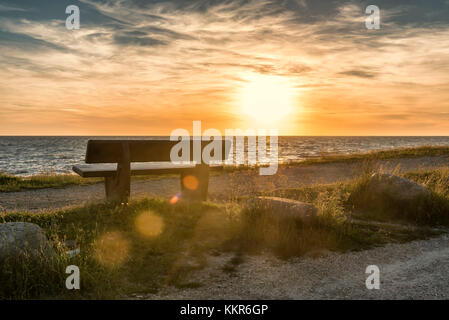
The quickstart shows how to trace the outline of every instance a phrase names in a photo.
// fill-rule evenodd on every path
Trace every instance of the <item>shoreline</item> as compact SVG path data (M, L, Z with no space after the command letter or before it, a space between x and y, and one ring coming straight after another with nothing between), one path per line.
M293 167L298 167L319 164L358 163L356 162L401 159L410 159L422 157L442 157L447 156L449 166L449 147L441 146L423 146L419 147L386 149L362 153L346 154L327 154L319 157L302 160L295 160L278 163L278 169ZM14 175L0 171L0 193L32 190L36 189L55 188L77 185L88 185L102 183L103 178L81 178L75 172L57 174L47 173L37 174L28 176ZM225 173L230 173L249 170L256 170L264 166L258 165L225 165L222 170L212 171L210 175L219 175ZM176 175L167 174L165 175L139 176L130 177L133 181L142 180L155 180L171 178Z

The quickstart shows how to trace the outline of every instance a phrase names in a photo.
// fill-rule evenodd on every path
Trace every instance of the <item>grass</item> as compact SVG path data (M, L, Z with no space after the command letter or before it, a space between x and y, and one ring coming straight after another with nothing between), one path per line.
M357 182L356 181L349 183L343 183L332 185L307 187L295 189L283 189L267 194L312 203L319 209L316 221L306 225L279 218L263 208L251 208L243 212L243 227L234 246L243 252L257 253L267 249L271 250L276 256L283 259L303 255L307 253L318 254L324 250L342 252L367 249L389 243L396 242L401 243L419 239L423 239L440 233L427 228L416 230L403 229L388 225L368 225L356 224L352 222L350 200Z
M449 197L449 169L448 167L442 168L434 170L428 171L430 170L420 170L408 172L404 174L404 177L415 181L421 184L426 186L438 194L445 197Z
M6 192L21 191L33 189L52 188L59 188L71 185L87 185L97 183L102 181L102 179L96 178L83 178L77 175L65 174L46 174L36 175L29 177L22 177L1 173L0 174L0 192Z
M430 191L430 195L423 195L410 200L401 200L396 198L390 194L383 194L372 200L369 187L369 181L370 173L363 175L351 185L351 193L346 202L346 206L350 209L362 214L365 218L383 221L403 221L419 225L427 225L432 226L445 225L449 225L449 168L443 168L434 170L425 170L410 172L402 174L404 177L427 187Z
M47 174L42 174L26 177L16 176L0 172L0 192L13 192L49 188L61 188L74 185L89 185L99 183L103 183L104 178L84 178L74 174L55 174L51 173ZM159 174L157 175L146 175L132 176L130 181L143 180L157 180L171 178L179 178L179 174ZM212 171L211 176L219 174L219 171Z
M410 223L418 225L435 226L440 225L449 226L449 167L432 170L421 170L408 172L401 175L426 187L430 190L430 194L411 200L400 201L388 194L381 195L374 200L370 197L370 191L368 187L370 178L373 173L372 169L368 166L360 177L348 182L331 185L322 185L293 189L286 189L276 190L273 195L294 199L319 205L334 206L333 211L341 210L345 212L357 214L357 217L381 221L392 221ZM327 194L326 199L322 197Z
M391 242L405 242L417 239L423 239L439 233L429 227L434 226L449 226L449 168L444 168L433 170L423 170L404 173L403 176L414 181L426 186L430 191L430 195L408 202L396 201L386 193L374 202L367 200L367 185L372 172L368 166L365 173L352 181L330 185L319 185L290 189L281 189L261 194L288 198L313 204L319 209L317 221L310 225L294 225L283 220L273 219L273 215L261 208L245 211L245 229L241 233L240 244L247 252L269 247L280 257L287 257L312 251L329 250L341 251L366 249L375 246ZM415 225L421 228L401 229L389 224L365 225L352 223L352 218L355 213L361 219Z
M322 153L319 157L298 161L291 161L279 164L280 167L285 166L304 166L318 164L338 163L371 162L375 161L396 159L403 158L436 157L443 156L449 156L449 147L441 146L420 146L422 147L399 148L385 150L373 151L364 153L346 154L330 154ZM260 166L238 165L240 166L225 166L225 172L233 172L251 169L256 169Z
M366 153L353 154L343 155L323 154L318 158L308 159L304 161L290 163L294 165L304 165L326 163L356 162L374 160L387 160L401 158L435 157L442 156L449 156L449 147L441 146L420 146L422 147L404 148L398 148L387 150L374 151Z
M345 162L353 162L375 160L385 160L399 158L429 157L449 155L449 147L427 146L412 148L401 148L389 150L375 151L368 153L345 155L327 155L323 154L321 157L298 162L285 163L280 165L292 166L318 164ZM5 192L24 191L32 189L51 188L59 188L74 185L88 185L102 182L103 178L84 178L71 174L42 174L29 177L22 177L6 174L0 172L0 192ZM178 177L178 175L169 175L141 176L136 176L132 177L133 180L142 179L158 179ZM256 168L253 166L241 165L237 167L233 166L226 166L222 172L236 172L250 168ZM220 175L221 171L212 171L211 175Z
M182 287L193 285L184 279L189 272L203 266L205 262L204 254L210 247L218 247L223 239L230 230L231 220L226 210L211 204L183 204L171 205L166 201L158 199L146 199L132 202L128 205L105 204L91 205L57 212L37 214L19 212L0 215L0 222L23 221L34 223L42 227L55 247L60 248L54 258L49 260L43 258L23 257L19 259L4 261L0 266L0 299L51 298L101 299L123 297L136 292L143 293L156 292L164 283ZM70 291L65 288L65 267L72 264L78 266L81 271L81 290ZM81 254L73 258L68 258L64 252L64 244L66 240L74 240L81 249Z

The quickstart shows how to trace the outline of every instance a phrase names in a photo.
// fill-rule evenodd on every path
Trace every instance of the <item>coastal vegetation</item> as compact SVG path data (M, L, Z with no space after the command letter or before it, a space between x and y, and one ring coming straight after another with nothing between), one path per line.
M294 164L303 165L322 163L345 162L355 162L375 160L386 160L402 158L434 157L443 156L449 156L449 147L445 146L422 146L420 147L415 147L397 148L385 150L374 151L365 153L347 154L328 154L324 153L319 157L312 159L308 159L301 162L294 162Z
M100 182L103 179L93 178L82 178L76 175L68 174L43 174L26 177L16 176L0 172L0 192L7 192L22 191L34 189L51 188L59 188L74 185L87 185Z
M189 275L207 265L209 256L230 256L228 263L223 266L223 271L231 274L236 271L247 255L266 253L282 259L305 256L317 256L327 251L342 252L367 249L392 242L404 242L434 236L443 233L444 229L433 227L449 225L449 169L444 168L435 170L420 170L406 173L402 175L430 189L429 197L418 205L408 207L407 215L400 215L403 204L387 202L368 206L363 201L367 178L372 172L368 170L355 180L329 185L320 185L291 189L282 189L262 194L280 196L314 204L318 209L317 220L310 224L304 224L288 220L277 220L275 224L265 208L249 206L251 198L260 194L249 195L224 204L180 202L173 204L166 200L157 198L134 200L127 205L116 203L102 203L39 213L17 212L5 212L0 215L0 222L19 221L35 223L43 229L55 249L55 254L51 258L23 256L8 259L0 265L0 299L47 298L81 299L102 298L125 298L133 294L156 293L162 286L171 285L182 288L202 286L200 282L191 281ZM65 285L67 265L77 265L81 271L81 290L66 290ZM71 257L66 253L68 242L75 243L80 250L78 255Z

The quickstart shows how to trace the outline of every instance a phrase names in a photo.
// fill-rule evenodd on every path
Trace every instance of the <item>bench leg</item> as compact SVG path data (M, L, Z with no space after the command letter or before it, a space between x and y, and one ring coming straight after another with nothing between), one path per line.
M128 143L122 143L122 153L121 158L117 165L117 171L115 175L111 177L105 177L105 188L107 201L119 201L122 203L128 203L130 195L131 166L130 161L130 152Z
M196 165L194 170L181 173L181 199L191 200L196 201L206 201L208 194L209 170L209 166L204 164ZM187 186L185 184L186 180L184 179L189 176L193 176L197 183L197 187L192 190L192 183Z
M122 203L128 203L130 195L130 178L131 174L130 169L130 163L128 162L118 163L117 172L114 176L109 177L105 177L105 188L107 201L119 201Z
M129 199L130 193L130 178L119 178L117 174L117 176L105 177L105 185L106 197L107 201L115 201L113 202L119 201L122 203L127 203Z

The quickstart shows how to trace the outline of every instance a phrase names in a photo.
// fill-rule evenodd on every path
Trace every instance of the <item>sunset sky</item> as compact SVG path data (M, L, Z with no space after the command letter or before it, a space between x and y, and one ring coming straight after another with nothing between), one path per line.
M176 128L192 129L192 121L201 120L204 128L277 128L282 135L449 135L449 0L431 1L406 0L336 1L298 0L273 1L267 0L198 1L90 0L74 1L0 0L0 135L168 135ZM372 3L381 8L381 30L367 30L365 26L365 8ZM70 4L80 6L81 29L67 31L65 8Z

